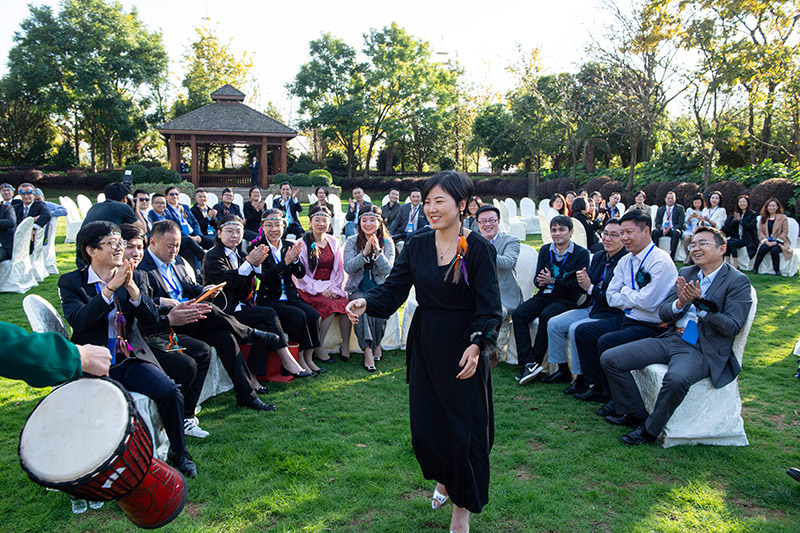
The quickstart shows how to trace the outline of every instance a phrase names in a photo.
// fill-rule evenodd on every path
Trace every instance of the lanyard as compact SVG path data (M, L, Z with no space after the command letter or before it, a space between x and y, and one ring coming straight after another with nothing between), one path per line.
M570 254L568 251L565 256L560 265L558 265L559 270L564 267L565 264ZM553 249L549 250L551 265L555 264L555 262L552 250Z
M163 279L164 279L170 288L170 293L175 295L176 299L180 299L182 294L180 282L178 281L172 268L171 264L167 264L167 269L172 275L172 277L176 278L176 284L174 285L170 280L168 276L162 274Z
M630 264L630 268L632 283L632 289L636 290L635 284L636 282L636 277L640 271L641 271L646 260L649 255L655 247L655 244L651 244L651 246L645 255L640 264L637 270L636 275L634 275L633 268L633 256L631 256Z

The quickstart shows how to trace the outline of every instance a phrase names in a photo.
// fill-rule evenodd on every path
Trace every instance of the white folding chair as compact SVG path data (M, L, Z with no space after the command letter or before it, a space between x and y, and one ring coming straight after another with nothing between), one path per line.
M97 203L101 203L106 201L106 195L103 193L99 193L96 199Z
M219 203L218 195L212 192L207 192L207 198L208 200L207 205L211 207L212 207L218 203ZM271 207L271 203L270 201L270 205Z
M179 203L182 204L191 206L191 201L190 197L186 194L182 192L179 195Z
M539 202L539 211L542 212L546 212L550 207L550 200L548 199L544 199Z
M34 276L37 282L41 282L50 275L45 265L44 256L44 242L46 234L48 230L45 228L34 229L34 235L33 239L34 245L31 254L31 263ZM53 225L57 224L57 218L52 218L50 224Z
M26 217L17 227L15 231L12 258L8 260L0 262L0 292L11 292L24 293L33 287L38 285L34 273L30 255L30 245L34 222L33 217Z
M22 302L24 311L33 331L38 333L51 332L60 333L64 338L69 338L68 330L54 306L48 301L41 296L32 294L25 297Z
M75 243L77 234L82 224L82 219L79 214L78 209L70 197L60 196L59 200L62 206L67 210L67 214L65 218L66 222L66 228L65 243Z
M242 195L238 193L235 193L233 203L237 204L239 207L243 209L243 206L244 200Z
M85 218L89 210L92 206L91 200L83 194L78 194L76 198L78 207L80 211L81 219Z
M48 226L48 233L46 237L46 244L44 248L44 262L47 272L51 274L58 275L59 273L57 266L56 247L56 235L59 221L62 217L52 218Z

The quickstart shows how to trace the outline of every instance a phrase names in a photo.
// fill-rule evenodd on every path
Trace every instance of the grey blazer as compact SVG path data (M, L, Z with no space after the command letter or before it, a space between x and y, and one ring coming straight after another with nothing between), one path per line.
M732 350L733 340L745 324L752 303L750 280L743 274L725 262L706 293L705 299L714 302L718 308L717 312L707 312L706 317L698 319L698 328L700 348L709 364L711 381L717 389L723 387L735 379L742 369ZM673 304L677 299L677 287L674 286L660 307L660 317L666 322L672 324L684 315L689 305L681 313L673 314ZM683 267L678 274L687 281L698 281L698 266Z
M500 231L497 235L493 244L497 253L496 258L497 274L502 306L507 312L511 312L519 306L522 300L522 293L516 278L516 266L520 251L520 239Z
M344 289L349 295L357 291L360 284L363 278L364 269L363 268L366 263L366 259L362 253L356 251L356 242L358 234L347 237L343 253L343 267L348 276L346 280ZM373 268L373 277L378 284L382 284L391 272L394 263L395 251L395 246L393 240L387 236L383 246L383 253L377 256Z

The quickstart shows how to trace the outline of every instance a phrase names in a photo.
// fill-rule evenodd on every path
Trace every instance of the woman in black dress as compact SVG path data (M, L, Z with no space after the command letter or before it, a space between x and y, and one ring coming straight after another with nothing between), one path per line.
M757 215L750 207L748 195L744 194L737 199L737 205L734 211L728 218L722 230L727 237L727 248L725 254L727 256L732 256L732 260L734 268L739 269L738 256L738 249L745 246L749 257L755 257L758 246L757 226L758 224Z
M463 228L462 220L467 200L473 193L474 187L469 177L446 170L427 180L422 192L425 213L434 231L425 230L417 233L407 242L386 282L368 292L365 298L353 300L347 307L351 321L356 322L365 311L370 316L388 318L406 299L411 286L415 286L418 305L409 332L406 352L412 445L425 478L438 481L432 502L434 509L441 507L448 497L454 501L450 530L462 533L469 530L469 512L479 512L488 501L489 455L494 436L493 402L489 357L494 351L498 326L502 317L493 246L477 233Z

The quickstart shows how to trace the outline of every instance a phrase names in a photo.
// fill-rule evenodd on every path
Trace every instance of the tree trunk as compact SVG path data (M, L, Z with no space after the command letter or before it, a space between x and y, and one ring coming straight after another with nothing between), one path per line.
M219 147L220 153L219 151L221 164L221 169L225 169L226 167L226 157L225 148L222 144Z
M770 149L772 129L771 129L773 114L775 91L777 84L775 81L770 80L768 83L768 89L764 113L765 114L762 128L759 158L759 162L763 161L768 158Z
M393 143L386 146L385 151L385 162L384 175L389 176L393 174L393 163L395 150L394 147L394 143Z
M104 153L104 170L110 170L113 168L112 151L111 144L112 142L110 134L105 140Z
M571 177L574 182L576 178L577 164L577 144L572 138L570 141L570 147L571 169Z
M96 148L96 133L93 127L91 134L91 164L92 172L97 173Z
M749 94L748 103L748 125L747 129L749 137L749 151L750 165L755 167L756 161L755 141L754 128L754 105L752 99L752 94Z
M585 168L588 173L595 173L595 148L593 138L585 141L584 145L583 156L583 163Z
M74 140L75 146L76 166L80 166L80 134L79 121L77 111L74 114Z
M630 167L628 181L626 188L627 192L632 192L634 180L635 172L635 168L637 161L638 139L631 137L630 157L631 159L630 163Z
M792 113L793 127L794 132L793 139L792 154L800 163L800 97L795 93Z

